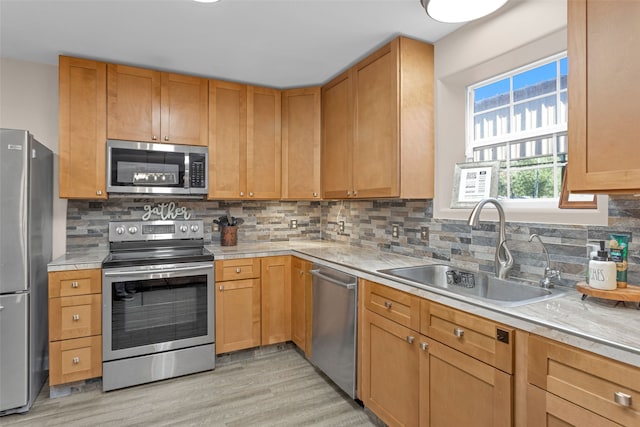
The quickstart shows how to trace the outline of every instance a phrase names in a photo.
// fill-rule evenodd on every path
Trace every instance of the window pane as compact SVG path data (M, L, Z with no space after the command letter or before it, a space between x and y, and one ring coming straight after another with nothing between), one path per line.
M525 141L510 144L510 159L513 161L520 159L524 159L541 156L547 156L553 154L553 138L543 138L541 139Z
M564 91L560 93L560 102L559 111L560 115L559 120L561 121L558 123L567 123L568 121L568 106L567 91Z
M510 132L509 107L476 115L474 118L474 140L483 139L507 134Z
M513 78L514 102L538 96L556 91L556 86L557 66L555 60L554 62L544 65L516 75Z
M566 57L560 60L560 88L562 89L566 89L567 87L568 65L568 60Z
M554 198L554 176L553 167L533 168L516 168L511 170L511 191L510 198L520 199L527 198Z
M474 90L474 112L479 112L510 104L510 84L508 78L497 82L480 87Z
M525 131L555 125L556 123L556 104L557 100L555 94L550 96L521 103L514 106L515 126L514 132Z

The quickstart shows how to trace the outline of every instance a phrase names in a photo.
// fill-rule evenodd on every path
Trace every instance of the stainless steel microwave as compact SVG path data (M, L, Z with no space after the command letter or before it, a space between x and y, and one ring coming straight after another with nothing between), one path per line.
M197 196L206 195L208 191L208 147L153 143L149 143L115 140L107 140L107 192L112 193L159 195L192 195Z

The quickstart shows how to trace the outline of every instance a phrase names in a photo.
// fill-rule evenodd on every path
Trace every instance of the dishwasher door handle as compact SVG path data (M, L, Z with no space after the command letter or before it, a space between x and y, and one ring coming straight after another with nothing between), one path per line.
M323 280L325 280L348 289L353 289L357 286L355 282L344 282L323 274L318 270L310 270L311 274L320 278Z

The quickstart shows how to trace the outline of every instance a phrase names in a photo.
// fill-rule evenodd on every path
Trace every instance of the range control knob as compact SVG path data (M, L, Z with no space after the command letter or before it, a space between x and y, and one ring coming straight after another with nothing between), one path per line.
M124 234L126 230L124 226L117 226L115 230L118 235L120 235Z
M195 231L196 233L199 229L198 225L194 224L192 225L191 226L191 231L195 233Z
M129 233L132 234L136 234L138 232L138 228L135 226L130 226L128 229Z
M179 228L182 233L186 233L188 231L188 227L185 225L181 225Z

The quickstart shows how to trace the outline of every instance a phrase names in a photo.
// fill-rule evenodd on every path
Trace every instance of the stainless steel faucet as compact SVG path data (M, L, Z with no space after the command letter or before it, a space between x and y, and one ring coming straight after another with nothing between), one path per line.
M534 233L535 234L531 234L528 240L530 243L535 238L539 241L542 246L544 252L546 256L546 264L544 269L544 273L543 277L540 281L540 285L545 288L550 288L554 286L552 282L555 279L561 280L561 274L560 270L550 268L550 257L545 245L544 244L539 235Z
M513 266L513 258L509 250L506 245L505 216L504 209L498 200L494 198L486 198L481 200L473 209L468 220L468 224L473 227L477 227L479 222L480 213L485 204L490 203L496 206L499 217L499 233L496 245L495 260L495 274L497 278L505 279L508 277L509 273Z

